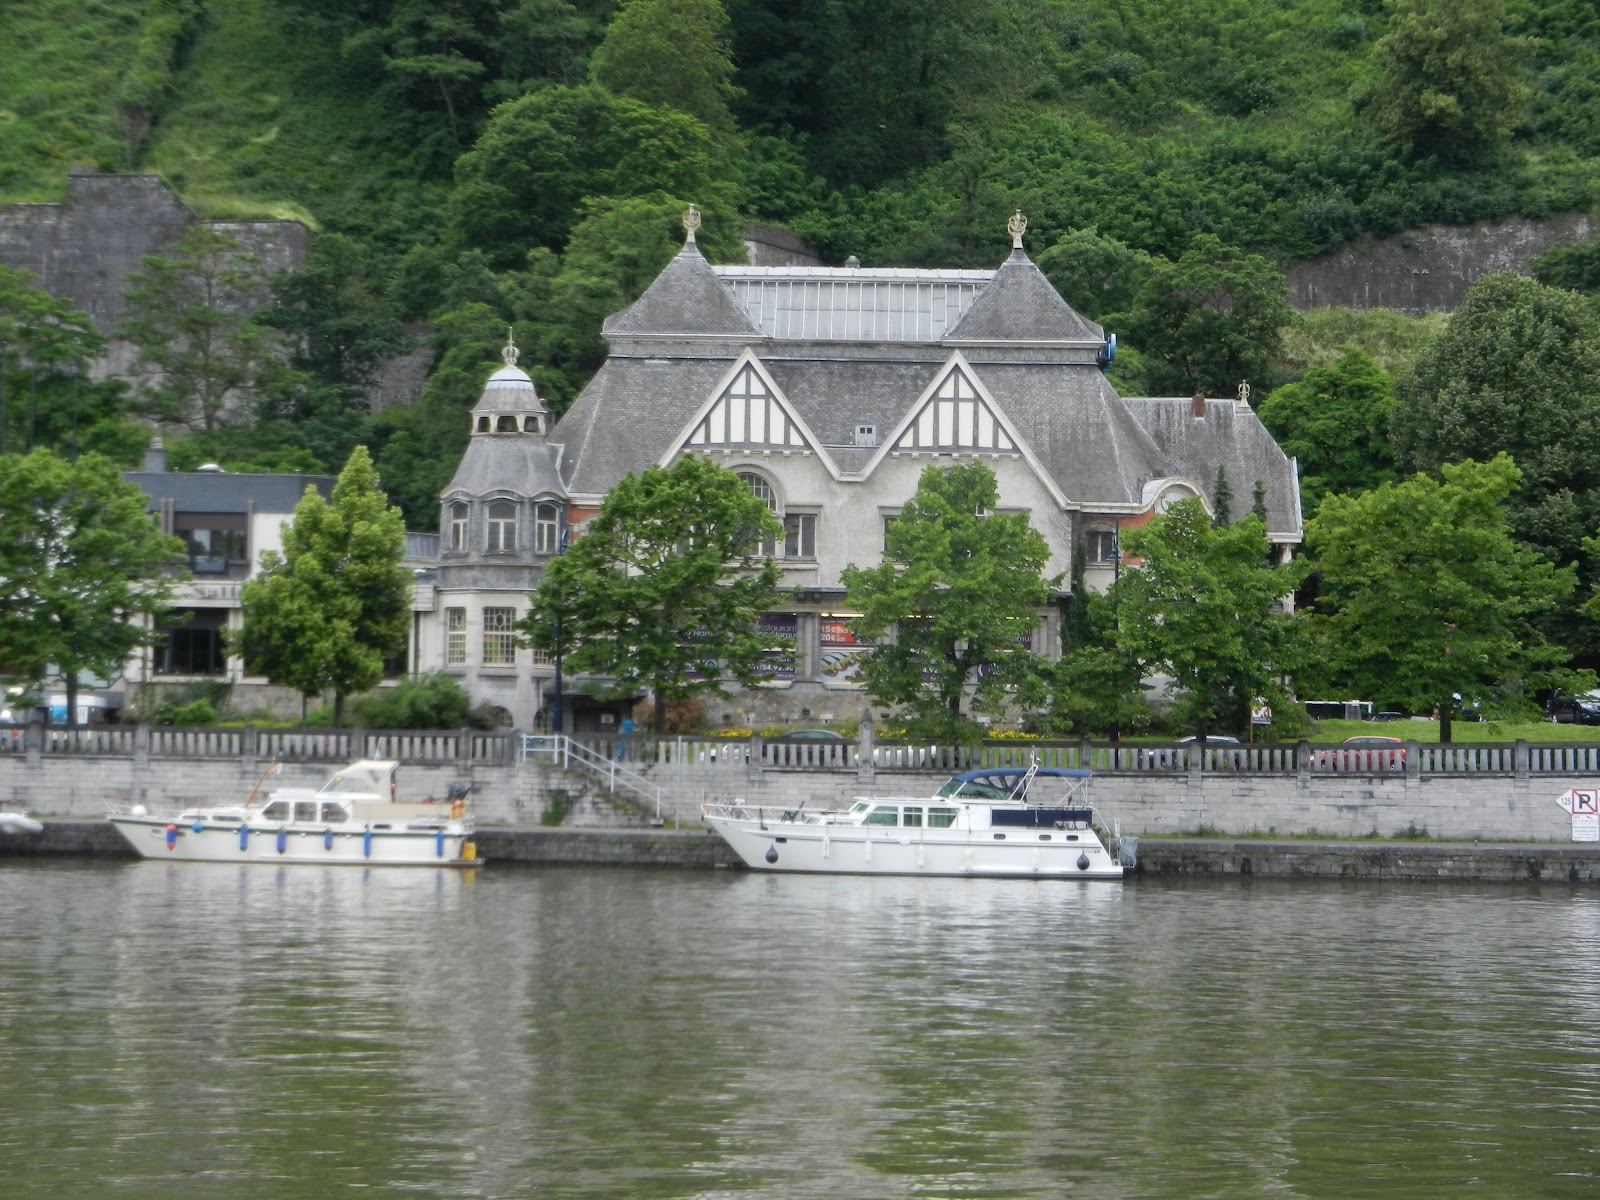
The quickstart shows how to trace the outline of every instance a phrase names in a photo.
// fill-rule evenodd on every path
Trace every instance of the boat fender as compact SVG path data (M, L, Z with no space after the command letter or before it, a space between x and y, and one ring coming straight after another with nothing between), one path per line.
M247 825L241 825L239 831L239 850L246 851L248 847L248 842L250 830Z
M770 864L774 864L778 861L779 857L775 847L769 846L764 857L766 862Z
M326 850L332 850L334 843L334 833L331 829L325 829L323 839L323 845Z
M1081 870L1087 870L1091 865L1090 860L1086 853L1081 853L1076 862L1077 867Z
M445 832L441 829L436 834L436 857L444 858L445 850Z
M202 833L204 830L204 825L202 821L197 820L192 824L191 828L194 833Z
M364 857L371 858L373 835L370 826L363 832L362 848Z
M166 848L170 851L176 848L175 847L178 832L176 824L168 824L165 829L165 842Z
M276 848L278 853L282 854L286 851L288 838L286 830L281 828L277 831L276 844Z

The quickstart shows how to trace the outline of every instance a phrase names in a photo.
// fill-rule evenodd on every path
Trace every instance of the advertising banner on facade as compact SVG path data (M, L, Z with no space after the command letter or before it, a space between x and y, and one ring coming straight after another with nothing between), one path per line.
M871 643L857 637L850 627L850 618L824 615L820 622L819 651L819 670L822 681L828 684L861 684L860 671L865 658L871 651Z

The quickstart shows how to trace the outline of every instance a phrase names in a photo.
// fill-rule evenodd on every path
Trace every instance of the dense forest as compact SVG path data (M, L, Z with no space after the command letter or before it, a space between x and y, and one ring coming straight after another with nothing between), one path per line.
M866 265L994 266L1006 253L1005 215L1027 212L1030 252L1075 307L1122 333L1115 381L1129 393L1228 392L1243 378L1306 472L1311 496L1363 485L1451 452L1390 437L1393 386L1435 342L1440 323L1382 314L1292 314L1282 299L1286 261L1413 225L1587 209L1600 188L1600 16L1587 0L279 0L10 0L0 27L0 202L59 200L69 165L158 173L204 217L295 217L317 232L305 267L276 281L253 321L226 323L193 297L247 286L248 262L199 235L141 272L125 337L138 346L145 376L92 385L72 366L99 347L95 333L11 275L0 274L0 374L8 442L75 440L129 459L151 417L191 430L171 448L177 466L217 460L235 469L337 470L354 444L367 444L411 528L429 528L467 432L464 418L510 325L546 401L560 413L605 356L598 324L639 292L680 243L679 212L692 200L706 213L701 245L715 261L736 259L749 220L794 230L833 262L853 253ZM432 341L436 364L418 403L370 413L363 398L376 366L420 335ZM1587 291L1587 258L1558 261L1546 282ZM171 350L198 337L209 351L201 378ZM1567 556L1580 539L1575 519L1549 538ZM1359 438L1318 429L1355 411ZM248 409L220 405L221 394L250 396Z

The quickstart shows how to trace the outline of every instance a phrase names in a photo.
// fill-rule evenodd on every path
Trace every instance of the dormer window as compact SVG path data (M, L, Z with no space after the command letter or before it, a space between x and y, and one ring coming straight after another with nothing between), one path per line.
M506 553L516 550L516 505L510 501L496 501L489 504L488 509L486 550L491 553Z
M855 443L857 447L869 448L878 446L878 437L876 425L865 424L856 426L855 437Z
M448 547L450 551L461 552L467 550L467 534L469 507L464 503L453 503L449 509Z
M526 433L542 433L542 423L540 417L536 415L529 415L524 418L523 431Z
M490 423L488 415L482 415L478 417L475 432L485 434L490 432Z
M518 432L517 420L515 416L503 415L498 418L496 425L496 432L501 433L514 433Z
M535 553L549 555L557 553L559 548L560 518L560 510L554 503L540 503L535 508Z

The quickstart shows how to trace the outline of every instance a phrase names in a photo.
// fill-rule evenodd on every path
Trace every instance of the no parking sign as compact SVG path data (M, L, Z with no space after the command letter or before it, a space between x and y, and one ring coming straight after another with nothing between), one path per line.
M1595 842L1600 841L1600 788L1575 788L1567 791L1558 800L1559 805L1572 815L1572 841Z

